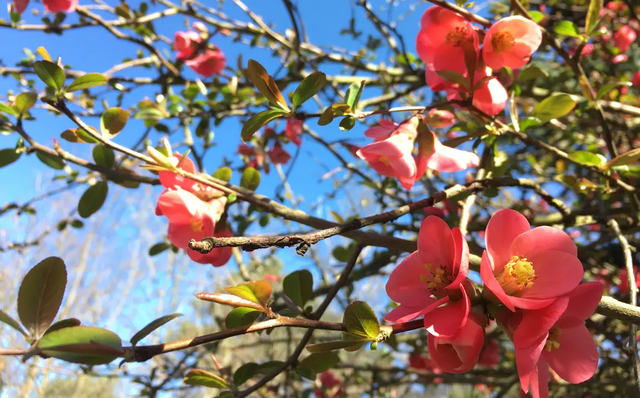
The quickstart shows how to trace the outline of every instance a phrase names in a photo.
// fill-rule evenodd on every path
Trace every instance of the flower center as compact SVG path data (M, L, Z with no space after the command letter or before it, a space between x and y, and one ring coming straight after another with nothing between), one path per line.
M381 162L387 166L390 166L390 164L386 156L382 156L379 158L380 162Z
M191 220L191 226L193 231L196 232L202 232L204 229L204 225L202 220L193 218Z
M549 332L549 333L545 346L546 351L549 352L560 347L560 343L557 341L561 333L561 329L557 327L552 327Z
M466 42L473 40L468 33L468 29L464 26L458 26L448 32L445 37L446 41L445 42L454 46L462 46Z
M504 290L506 294L510 295L533 286L534 281L537 277L533 268L532 263L522 256L513 256L496 278Z
M427 263L423 265L428 271L429 275L421 274L420 278L422 282L427 282L427 285L433 295L439 298L445 296L444 290L452 281L452 276L449 272L445 266L439 266L434 269L432 263Z
M502 31L495 34L492 39L492 45L496 53L499 53L511 50L514 45L515 45L515 41L510 32Z

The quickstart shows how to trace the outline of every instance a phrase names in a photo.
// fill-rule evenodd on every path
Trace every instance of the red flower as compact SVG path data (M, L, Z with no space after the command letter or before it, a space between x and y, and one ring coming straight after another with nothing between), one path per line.
M200 35L196 32L192 31L186 32L176 32L174 38L173 49L179 52L176 57L178 59L189 59L193 55L201 41Z
M284 164L288 163L292 156L288 153L281 147L280 143L276 143L273 148L269 154L270 159L273 164Z
M46 10L51 13L65 12L67 13L75 11L75 10L78 5L78 0L42 0L43 4Z
M454 336L448 337L439 337L429 333L428 340L428 345L431 356L440 369L446 372L459 374L470 371L477 363L482 349L485 335L483 321L474 314L470 314L468 321Z
M301 144L301 137L303 130L303 126L304 122L301 120L287 119L285 130L285 136L289 138L289 140L295 144L295 145L300 146Z
M317 398L336 398L341 396L343 391L342 388L342 383L341 379L336 377L331 371L325 371L320 374L320 387L314 387L314 393Z
M637 35L634 29L627 25L623 25L616 31L613 37L616 47L620 49L622 52L626 52L629 48L632 43L637 39Z
M219 74L224 68L226 63L226 59L223 53L218 48L212 49L207 49L201 54L186 61L185 64L197 73L205 77L211 76L215 74Z
M521 16L511 16L500 20L491 26L484 37L483 46L483 54L484 63L489 67L493 69L498 69L505 66L514 69L522 67L528 63L532 54L537 50L541 43L542 39L542 31L536 23Z

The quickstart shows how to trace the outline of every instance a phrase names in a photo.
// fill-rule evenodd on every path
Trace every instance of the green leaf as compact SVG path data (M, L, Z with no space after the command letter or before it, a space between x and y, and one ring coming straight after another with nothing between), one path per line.
M238 307L229 312L225 319L225 325L227 329L229 329L251 325L259 316L262 312L254 308L242 307Z
M211 302L237 307L246 307L253 308L259 311L264 312L265 310L264 306L256 302L247 300L238 296L232 294L216 293L198 293L194 295L198 298L198 299Z
M10 326L16 330L24 336L28 338L29 337L28 333L24 330L18 322L5 312L1 310L0 311L0 322L2 322Z
M336 246L332 251L332 256L337 260L341 262L347 262L351 256L352 250L348 248L346 248L342 246Z
M62 301L67 281L67 274L65 264L63 260L57 257L48 257L32 268L25 276L20 286L18 294L18 312L20 320L25 328L30 331L33 336L38 337L50 326L57 313Z
M529 13L532 18L534 22L538 23L544 19L544 15L542 12L536 11L529 11Z
M295 108L299 107L301 105L309 99L315 95L322 89L326 82L326 75L321 72L314 72L305 77L296 89L294 93L292 98L292 102Z
M203 386L212 388L225 389L229 388L229 385L227 381L221 377L209 372L203 370L197 369L191 369L186 373L184 380L183 379L184 384L198 386Z
M333 104L324 111L318 121L318 125L322 126L330 124L333 120L334 117L343 116L349 114L353 114L353 111L350 106L346 104L337 103Z
M301 360L298 365L299 368L308 368L312 370L316 373L320 373L332 368L336 366L340 362L340 358L336 353L332 352L324 352L322 353L314 353Z
M327 352L340 349L345 349L349 351L355 351L361 348L370 339L362 339L360 340L336 341L331 342L308 345L306 347L307 350L312 353L320 353Z
M163 252L171 248L170 244L163 242L161 242L154 245L150 248L148 252L149 256L154 256Z
M38 96L36 93L30 92L23 92L17 96L15 101L14 108L21 117L25 116L29 111L35 104L37 100Z
M106 84L108 80L106 76L98 73L88 73L77 78L69 85L65 89L66 92L71 92L81 90Z
M103 145L96 145L93 150L93 158L96 164L111 169L115 162L115 154L113 150Z
M585 26L585 30L588 36L596 29L598 25L599 15L603 5L603 0L590 0L586 18Z
M342 119L342 120L339 125L340 130L343 131L348 131L352 129L355 125L356 119L351 116L347 116Z
M548 73L544 70L534 65L529 65L528 67L520 71L516 80L518 82L523 82L535 79L541 77L548 77Z
M148 324L134 335L130 340L130 343L134 346L143 339L151 333L165 324L178 317L183 315L179 313L173 313L175 314L166 315L156 319Z
M639 161L640 159L640 148L632 150L618 156L606 163L603 167L605 169L610 169L613 167L621 166L630 165Z
M79 128L75 129L69 129L60 134L60 137L64 139L69 142L76 143L88 143L92 144L100 142L99 141L83 129ZM94 129L94 132L98 135L97 130Z
M63 160L61 158L44 153L40 152L37 152L36 155L39 160L44 164L56 170L60 170L64 169L65 164Z
M19 116L19 112L13 108L6 104L2 103L0 103L0 112L1 112L14 116Z
M83 218L87 218L99 210L105 202L108 191L108 185L105 181L100 181L87 189L82 196L78 204L78 214Z
M376 339L380 331L380 325L376 315L372 308L366 303L362 301L355 301L347 306L345 310L343 320L349 333L359 337L366 338L373 340Z
M130 114L129 110L124 110L120 108L110 108L104 112L101 118L101 127L100 127L102 134L105 138L111 139L118 135L121 130L125 127L129 118Z
M602 155L598 155L587 151L576 151L569 154L569 158L578 163L593 166L599 167L603 164L606 163L606 159Z
M295 369L298 374L302 377L306 379L314 382L317 376L317 373L312 370L311 368L305 367L299 367Z
M254 303L260 304L265 308L271 296L272 292L271 285L266 281L260 280L249 282L235 286L225 287L224 289L229 293Z
M260 183L261 176L259 171L252 167L247 167L243 173L240 183L241 187L254 191L256 190Z
M63 89L66 78L64 70L61 67L54 63L49 61L36 61L34 64L34 70L37 76L48 86L58 91Z
M257 363L251 362L244 364L237 369L234 373L233 378L233 382L236 387L238 387L246 382L259 373L260 367Z
M351 83L347 90L345 94L345 102L352 110L356 110L365 86L366 81L364 80L359 82L355 82Z
M539 119L543 123L552 119L556 119L566 115L572 111L576 105L576 102L571 95L563 93L558 93L546 98L535 106L531 114L533 116Z
M470 91L469 83L469 79L463 75L458 72L450 70L441 70L436 72L439 76L450 83L457 84L464 88L468 91Z
M4 167L18 160L20 157L22 153L21 152L17 152L15 149L11 148L6 148L8 149L4 149L0 150L0 168Z
M61 329L54 331L43 336L37 344L37 348L42 350L42 354L70 362L91 365L107 364L123 354L121 340L116 334L106 329L96 327L84 326L76 326Z
M313 286L313 277L310 271L306 270L298 270L286 276L283 281L283 291L293 302L301 308L304 308L305 305L311 297Z
M576 26L572 22L568 21L559 21L554 27L554 32L558 34L567 36L576 37L581 37L581 36Z
M81 321L75 318L67 318L69 319L64 319L54 323L44 332L44 336L55 331L70 327L80 326L81 322Z
M529 116L520 122L520 127L521 131L524 131L531 127L535 127L540 125L543 123L542 122L539 118Z
M227 167L221 167L218 169L213 173L212 172L212 177L223 181L228 182L230 181L232 176L232 172L231 168Z
M277 118L283 117L287 113L280 110L273 109L269 109L258 113L252 116L244 125L241 132L241 137L244 143L248 142L257 131L271 121Z
M606 84L599 89L597 93L596 100L600 100L612 90L620 86L625 86L629 87L632 86L632 82L618 82L614 83Z
M268 74L263 66L254 60L250 59L248 62L248 66L246 70L247 75L259 92L263 94L271 104L282 109L288 113L290 110L283 96L272 77Z

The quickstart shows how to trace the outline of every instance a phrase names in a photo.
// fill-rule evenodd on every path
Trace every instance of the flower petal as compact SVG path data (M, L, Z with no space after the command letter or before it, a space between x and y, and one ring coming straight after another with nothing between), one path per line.
M445 221L438 217L434 216L429 216L421 222L417 245L418 251L423 254L422 258L431 261L434 267L444 266L451 267L454 261L454 244L451 230Z
M428 272L424 265L425 263L420 253L416 251L404 259L392 272L386 285L386 292L390 299L396 302L408 305L413 307L423 302L431 295L426 282L423 282L424 277L420 277Z
M577 257L577 247L569 235L560 229L547 226L540 226L519 235L513 240L510 250L510 254L522 256L529 258L534 253L549 250L559 251Z
M582 264L578 258L567 253L553 250L549 250L538 253L532 253L528 259L532 264L536 277L532 287L522 292L519 297L526 298L553 298L571 292L580 282L584 273Z
M460 331L465 325L469 316L470 306L470 301L464 288L461 288L462 297L458 300L454 302L449 302L447 305L439 307L425 314L424 320L424 324L427 331L435 336L446 338L452 337Z
M562 296L557 299L550 305L544 308L537 310L522 311L522 317L520 322L513 335L513 342L515 347L528 347L532 345L537 341L547 336L548 332L562 315L568 306L569 300L568 296Z
M469 248L467 243L459 228L457 226L451 230L454 244L454 257L452 273L455 275L455 279L445 288L449 289L455 289L465 280L469 267Z
M480 269L481 278L484 283L485 287L491 291L507 308L513 312L515 308L511 301L509 296L505 292L497 280L494 275L494 271L492 261L489 257L487 249L482 254Z
M544 354L552 369L563 379L570 383L575 384L581 383L591 378L595 373L597 369L598 359L598 352L592 336L584 324L576 327L568 329L562 329L557 341L560 345L558 348Z
M440 299L430 296L428 297L424 297L422 302L418 303L414 306L410 306L402 304L394 309L383 318L388 322L395 323L403 323L415 319L437 308L448 301L448 296Z
M503 267L507 264L511 256L510 246L517 236L525 232L529 231L530 227L529 223L525 217L517 211L509 209L504 209L495 213L489 221L486 228L485 239L488 254L493 261L494 270L494 274L501 272Z
M569 328L581 324L594 313L602 297L603 291L603 284L600 282L589 282L578 285L568 296L569 300L568 305L566 310L559 321L558 326L562 328Z
M536 367L546 342L547 335L545 335L529 347L523 348L515 348L515 354L516 364L518 373L523 391L527 392L532 381L533 374L535 373Z

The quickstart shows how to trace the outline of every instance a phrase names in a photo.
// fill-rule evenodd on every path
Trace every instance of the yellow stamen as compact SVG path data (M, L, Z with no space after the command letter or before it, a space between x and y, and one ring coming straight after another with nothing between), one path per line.
M454 46L462 46L466 42L473 41L472 37L468 33L466 27L462 26L456 27L448 33L447 33L445 37L446 41L445 42Z
M421 274L420 277L421 282L427 282L427 285L433 295L437 297L442 297L445 295L443 289L451 283L452 277L444 266L439 267L434 270L431 263L427 263L423 265L428 271L429 275Z
M561 333L561 329L557 327L552 327L549 333L545 346L546 351L549 352L560 347L560 343L557 341Z
M532 263L525 258L520 256L513 256L496 278L504 290L506 294L510 295L528 288L532 287L536 278L535 271L533 268Z
M201 220L191 218L191 226L193 231L196 232L202 232L204 229L203 221Z
M381 156L379 160L384 164L388 166L390 166L390 164L387 158L385 157L387 156Z
M515 45L515 41L510 32L502 31L495 34L492 39L492 45L496 53L499 53L511 50L511 48Z

